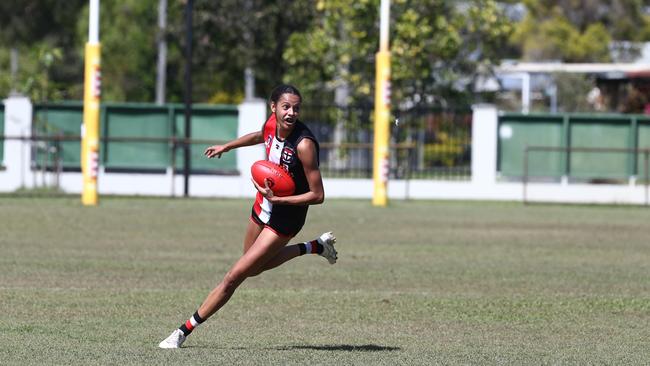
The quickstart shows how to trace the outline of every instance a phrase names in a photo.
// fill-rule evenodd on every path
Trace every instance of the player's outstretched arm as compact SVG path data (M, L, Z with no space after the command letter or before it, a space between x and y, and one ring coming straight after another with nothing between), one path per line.
M214 145L209 147L204 151L204 155L209 158L213 158L215 157L220 158L222 153L224 153L236 148L254 145L258 144L263 142L262 131L258 131L256 132L250 133L242 136L223 145Z

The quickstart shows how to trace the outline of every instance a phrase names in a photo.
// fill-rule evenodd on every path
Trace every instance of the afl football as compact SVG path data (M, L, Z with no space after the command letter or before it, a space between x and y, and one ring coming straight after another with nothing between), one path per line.
M268 186L276 196L288 196L293 194L295 189L295 184L291 176L279 165L267 160L261 160L254 163L251 167L251 174L256 183L265 188L265 181L268 181Z

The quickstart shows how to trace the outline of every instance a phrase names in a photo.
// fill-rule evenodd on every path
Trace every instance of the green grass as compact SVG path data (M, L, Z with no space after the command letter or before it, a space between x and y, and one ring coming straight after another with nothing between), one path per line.
M142 198L103 198L98 208L81 207L78 197L0 197L0 364L328 364L332 365L461 364L647 364L650 356L650 210L642 207L571 206L473 202L392 202L389 208L374 208L366 201L331 201L311 209L307 225L297 239L304 240L331 229L338 236L339 262L332 267L319 257L302 257L244 283L227 306L193 333L182 350L158 350L156 344L194 312L204 297L239 256L251 202L244 200L185 200Z

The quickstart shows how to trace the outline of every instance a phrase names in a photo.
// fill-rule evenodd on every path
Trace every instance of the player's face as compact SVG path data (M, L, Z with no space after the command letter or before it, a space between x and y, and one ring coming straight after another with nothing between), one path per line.
M297 120L300 110L301 98L293 94L285 93L278 99L277 103L272 103L271 106L272 112L275 113L277 122L282 128L292 128Z

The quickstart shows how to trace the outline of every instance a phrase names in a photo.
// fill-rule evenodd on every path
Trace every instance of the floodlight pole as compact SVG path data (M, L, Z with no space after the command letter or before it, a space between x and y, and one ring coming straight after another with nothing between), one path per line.
M189 197L189 179L191 168L191 151L189 141L191 137L192 95L192 75L191 71L192 65L192 16L193 0L187 0L185 10L186 43L185 48L185 92L184 99L185 109L184 132L185 142L183 146L184 156L184 197Z
M82 193L82 204L88 206L96 206L98 202L97 180L99 164L99 126L101 83L99 28L99 0L90 0L89 7L89 38L85 48L85 71L84 98L81 153L81 162L83 182Z
M391 91L390 90L390 71L389 30L389 20L390 0L381 0L380 15L380 46L376 56L375 110L374 115L374 138L373 179L374 185L373 198L372 202L374 206L387 206L387 190L389 171L389 145L390 133L389 124Z

